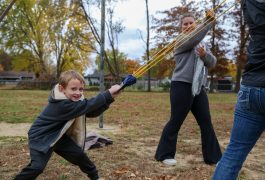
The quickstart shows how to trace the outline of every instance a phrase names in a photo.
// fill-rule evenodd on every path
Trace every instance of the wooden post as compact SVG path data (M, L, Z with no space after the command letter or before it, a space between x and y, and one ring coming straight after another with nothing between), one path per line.
M105 44L105 0L101 0L101 33L100 50L100 92L103 92L105 90L104 81L104 60ZM99 117L99 128L103 128L103 112Z

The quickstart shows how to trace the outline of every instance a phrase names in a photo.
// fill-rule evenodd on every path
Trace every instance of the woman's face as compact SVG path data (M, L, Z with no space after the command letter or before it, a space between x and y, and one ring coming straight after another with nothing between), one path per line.
M183 33L188 33L194 30L196 25L195 22L194 18L192 17L185 17L182 19L181 30Z

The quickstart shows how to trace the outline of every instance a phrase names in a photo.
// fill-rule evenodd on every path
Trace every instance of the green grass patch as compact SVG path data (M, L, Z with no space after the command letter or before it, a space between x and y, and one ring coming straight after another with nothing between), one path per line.
M49 91L40 91L20 90L1 90L0 93L1 93L0 100L1 104L0 105L0 122L18 123L27 122L32 122L33 120L43 108L47 103L47 102Z

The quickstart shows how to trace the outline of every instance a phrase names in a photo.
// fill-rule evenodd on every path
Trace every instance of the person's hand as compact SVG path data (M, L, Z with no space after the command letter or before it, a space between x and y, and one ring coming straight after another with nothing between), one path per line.
M215 20L215 14L213 10L207 10L206 13L206 18L211 20Z
M121 86L116 84L116 85L111 86L111 89L110 87L109 91L113 98L117 97L120 93L121 91L120 92Z
M205 56L206 55L206 51L204 47L205 46L203 46L199 44L196 49L195 51L197 55L201 58Z

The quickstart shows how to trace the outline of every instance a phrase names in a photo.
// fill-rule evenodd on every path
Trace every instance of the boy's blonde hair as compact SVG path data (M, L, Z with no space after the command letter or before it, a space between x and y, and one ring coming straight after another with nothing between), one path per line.
M66 71L62 73L61 74L58 81L58 84L64 86L62 87L66 87L71 79L76 79L78 80L85 85L85 81L82 75L79 73L73 70L68 70L70 71Z

